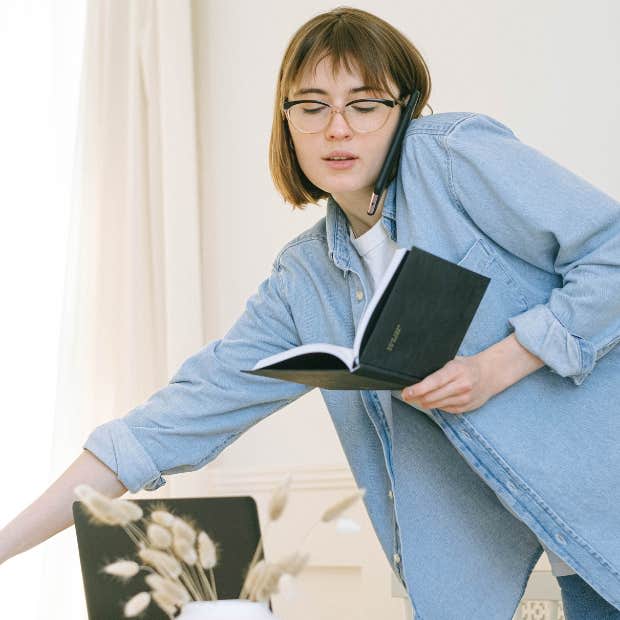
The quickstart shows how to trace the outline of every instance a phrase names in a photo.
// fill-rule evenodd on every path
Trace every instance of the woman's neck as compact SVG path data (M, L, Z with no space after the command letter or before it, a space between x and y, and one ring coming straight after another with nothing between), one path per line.
M380 199L376 210L373 215L368 215L367 211L370 203L371 195L367 196L366 200L364 196L360 196L353 199L349 198L342 198L340 199L336 196L331 195L345 214L355 237L359 237L369 230L375 223L381 219L383 206L387 192L384 192Z

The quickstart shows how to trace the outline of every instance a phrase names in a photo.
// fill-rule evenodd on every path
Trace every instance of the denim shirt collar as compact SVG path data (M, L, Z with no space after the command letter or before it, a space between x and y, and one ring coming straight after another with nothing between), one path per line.
M326 219L326 229L329 258L341 269L345 270L350 269L352 248L349 235L348 222L346 215L334 198L330 195L327 200ZM386 230L393 241L397 242L397 230L395 190L396 186L395 179L388 186L385 200L383 206L381 219Z

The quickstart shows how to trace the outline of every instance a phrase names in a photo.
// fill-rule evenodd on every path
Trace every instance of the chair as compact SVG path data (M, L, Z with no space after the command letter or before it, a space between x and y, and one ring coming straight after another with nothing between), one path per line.
M215 541L218 551L218 561L213 570L218 599L233 599L238 598L247 569L251 561L260 538L260 527L256 504L253 498L248 496L230 497L131 499L144 510L144 516L163 504L173 515L190 517ZM131 559L143 564L137 556L137 548L121 526L98 525L90 522L90 518L81 501L74 501L73 512L89 620L112 620L124 618L123 607L126 601L139 592L151 590L143 578L149 573L143 569L136 575L125 582L102 571L104 566L120 559ZM153 600L140 618L151 620L165 620L169 617ZM261 552L259 559L264 557Z

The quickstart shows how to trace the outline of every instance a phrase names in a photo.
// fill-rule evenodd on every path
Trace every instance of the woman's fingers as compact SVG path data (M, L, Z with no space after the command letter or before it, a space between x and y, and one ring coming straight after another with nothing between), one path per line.
M481 362L478 356L457 356L440 369L429 375L418 383L403 389L401 395L405 401L421 408L432 408L441 409L450 413L463 413L477 408L484 404L493 393L485 379Z
M453 413L460 413L469 409L468 405L470 404L469 399L465 398L454 398L441 403L436 404L431 406L431 408L439 409Z
M413 402L425 408L433 408L440 407L442 402L447 403L448 399L452 399L457 398L460 404L467 402L467 396L471 390L468 385L464 385L460 382L453 382L429 392L420 397L412 399L407 399L407 402ZM462 399L464 395L465 400Z

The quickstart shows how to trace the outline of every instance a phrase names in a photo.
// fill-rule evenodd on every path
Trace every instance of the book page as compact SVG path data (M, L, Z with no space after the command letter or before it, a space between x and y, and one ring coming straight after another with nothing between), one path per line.
M263 359L256 363L252 370L260 369L282 361L310 353L325 353L330 354L340 359L352 370L354 359L354 355L353 350L346 347L324 343L309 343L272 355Z
M360 320L356 334L353 347L353 362L358 363L359 350L366 328L374 310L379 302L384 292L398 267L409 250L405 248L398 248L395 252L393 257L377 285L377 287Z

